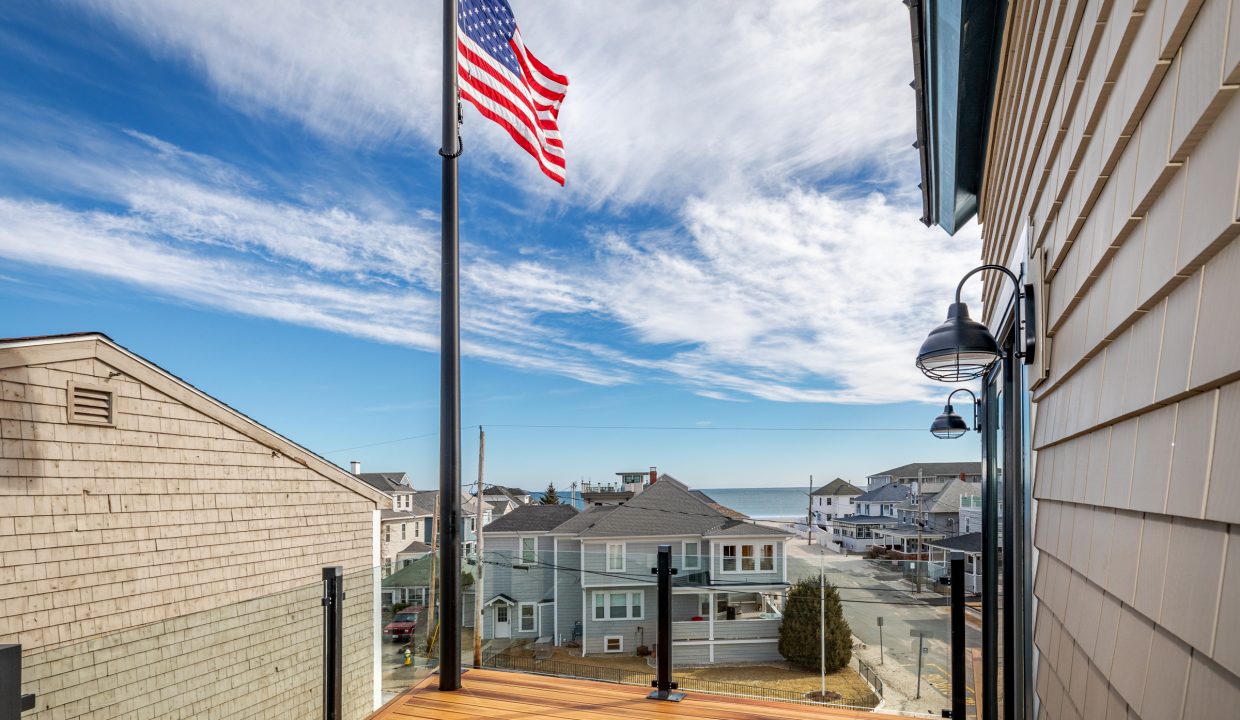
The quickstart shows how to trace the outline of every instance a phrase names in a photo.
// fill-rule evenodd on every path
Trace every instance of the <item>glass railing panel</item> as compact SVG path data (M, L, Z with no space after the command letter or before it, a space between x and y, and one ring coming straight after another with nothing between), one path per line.
M485 667L650 686L658 656L656 578L651 572L658 562L654 546L626 551L623 563L605 550L541 551L523 556L512 547L489 549L504 540L490 540L482 556L482 629L483 663ZM782 551L764 561L762 548L738 552L735 572L720 572L723 557L685 551L675 543L671 646L675 680L682 689L795 702L870 709L882 703L882 680L853 657L853 633L832 620L834 657L825 676L815 659L811 667L788 662L781 645L788 604L800 601L790 593L790 586L809 565L799 554L787 564L787 575ZM800 632L817 638L822 625L802 624Z

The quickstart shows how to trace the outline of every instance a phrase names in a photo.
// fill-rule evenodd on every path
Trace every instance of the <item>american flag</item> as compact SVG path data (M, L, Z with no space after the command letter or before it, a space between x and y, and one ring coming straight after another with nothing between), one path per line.
M482 115L504 127L515 141L535 158L543 172L562 186L565 181L565 156L558 124L558 112L567 90L568 78L551 70L534 56L524 44L514 16L507 0L460 0L458 7L458 68L461 98L473 104Z

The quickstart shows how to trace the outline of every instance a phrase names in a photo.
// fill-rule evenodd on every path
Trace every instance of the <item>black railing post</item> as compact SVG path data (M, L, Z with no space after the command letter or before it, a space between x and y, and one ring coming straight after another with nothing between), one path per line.
M35 709L35 694L21 694L21 646L16 644L0 644L0 720L18 720L23 712Z
M966 719L966 637L964 587L964 555L960 552L952 552L950 559L950 596L951 600L950 613L951 637L951 681L952 685L951 718Z
M323 716L324 720L342 720L343 686L342 682L343 668L343 612L344 596L343 569L340 565L322 568L323 590L322 604L324 608L324 675Z
M651 569L652 574L657 574L657 606L658 610L656 647L657 651L657 676L651 685L657 689L648 695L649 699L679 701L684 698L684 693L672 692L678 688L678 684L672 681L672 580L671 576L677 573L671 562L671 545L659 545L657 553L657 567Z

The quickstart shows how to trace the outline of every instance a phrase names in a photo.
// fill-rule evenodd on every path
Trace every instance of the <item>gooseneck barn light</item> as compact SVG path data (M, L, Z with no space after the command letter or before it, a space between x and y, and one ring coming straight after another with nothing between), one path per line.
M1026 364L1033 362L1034 339L1031 306L1033 295L1031 285L1022 284L1017 276L1004 266L995 264L986 264L973 269L962 278L956 290L955 302L949 306L946 321L933 329L922 345L916 360L917 367L929 378L950 383L962 382L982 378L1003 356L1003 351L986 325L970 318L967 306L961 299L961 291L966 279L983 270L995 270L1003 273L1013 281L1017 291L1014 313L1014 325L1024 331L1023 347L1015 352L1016 357L1024 358Z
M960 388L949 394L943 413L937 416L931 425L930 432L936 437L942 439L956 439L967 433L970 429L964 418L955 412L951 403L952 397L956 394L962 392L968 393L973 399L973 430L980 431L979 417L979 405L976 395L971 391L965 388Z

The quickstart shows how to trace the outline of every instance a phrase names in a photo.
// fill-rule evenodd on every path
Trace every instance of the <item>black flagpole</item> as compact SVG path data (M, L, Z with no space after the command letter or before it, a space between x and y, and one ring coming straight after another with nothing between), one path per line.
M441 332L440 455L440 516L436 519L439 530L440 628L439 691L454 691L460 687L461 675L460 631L462 624L460 585L460 538L461 488L459 304L458 193L457 159L461 151L459 132L460 113L457 86L457 0L443 0L443 106L441 155L442 159Z

